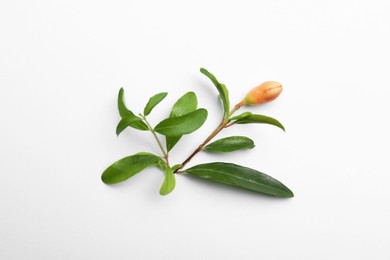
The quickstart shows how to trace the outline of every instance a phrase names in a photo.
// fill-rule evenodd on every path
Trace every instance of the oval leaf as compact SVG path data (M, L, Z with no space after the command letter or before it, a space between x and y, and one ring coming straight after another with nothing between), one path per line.
M166 167L165 172L165 176L164 181L160 189L160 195L166 195L173 191L173 190L175 187L176 182L175 181L175 176L172 169L168 167Z
M249 138L242 136L230 136L232 137L228 137L220 139L210 144L203 148L205 150L209 152L219 153L226 152L230 152L242 149L251 149L255 147L253 140Z
M210 79L217 89L219 93L219 96L222 101L224 110L224 117L226 120L229 116L230 108L229 94L227 89L225 85L220 83L212 73L201 67L200 72L206 76Z
M277 120L273 118L267 116L256 114L252 114L252 115L239 119L233 123L238 124L242 124L257 123L268 124L276 126L280 128L284 131L285 131L285 129L283 125Z
M285 198L294 196L293 192L280 182L277 180L265 174L253 169L238 165L229 163L216 162L214 163L201 164L185 170L185 172L197 177L230 185L250 190L268 195Z
M185 94L179 99L176 102L173 106L170 114L170 118L174 117L178 117L187 114L196 110L197 108L198 103L196 95L194 92L188 92Z
M163 100L168 94L167 92L161 92L163 93L159 93L151 97L148 102L144 109L144 114L145 116L149 115L153 108Z
M142 153L126 157L116 162L107 168L103 173L101 177L102 181L107 184L113 184L121 182L126 180L131 177L137 173L150 166L157 165L161 158L155 155L147 153Z
M173 106L170 114L170 118L177 117L187 114L196 110L197 108L198 103L197 98L194 92L188 92L182 96ZM183 136L167 136L166 139L166 147L168 152L174 147L181 138Z
M162 121L155 127L155 131L161 134L168 136L179 136L191 133L195 131L201 127L205 121L207 117L207 109L199 109L195 111L179 117L173 118L169 118Z

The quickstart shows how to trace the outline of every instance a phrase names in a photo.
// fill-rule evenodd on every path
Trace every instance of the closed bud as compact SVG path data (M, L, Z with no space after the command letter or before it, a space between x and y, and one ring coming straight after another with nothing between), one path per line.
M243 105L257 105L265 103L272 101L278 97L282 91L282 86L279 82L271 81L267 81L254 88L250 91L242 102Z

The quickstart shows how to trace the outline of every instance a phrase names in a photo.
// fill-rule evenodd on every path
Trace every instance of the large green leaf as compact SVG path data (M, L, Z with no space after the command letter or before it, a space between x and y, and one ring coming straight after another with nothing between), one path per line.
M159 93L151 97L148 102L144 109L144 114L145 116L149 115L153 108L163 100L168 94L167 92L161 92L163 93Z
M185 172L197 177L230 185L266 194L277 197L292 197L294 196L293 192L280 182L277 180L265 174L253 169L238 165L229 163L216 162L214 163L201 164L185 170Z
M107 168L103 173L101 177L103 182L107 184L113 184L121 182L126 180L131 177L137 173L150 166L157 165L161 158L155 155L147 153L141 153L137 154L123 158L119 160Z
M117 134L121 132L128 126L140 130L149 130L147 125L138 117L134 115L134 113L127 108L125 103L124 96L124 90L125 89L121 88L118 95L118 107L119 113L122 119L124 119L123 121L121 120L118 125L117 128ZM137 119L134 118L139 118Z
M267 116L256 114L252 114L252 115L239 119L233 123L238 124L242 124L257 123L268 124L276 126L280 128L284 131L285 131L285 129L283 125L277 120L273 118Z
M201 67L200 72L206 76L210 79L217 89L219 93L219 96L222 101L224 110L224 118L227 119L229 115L230 111L230 107L229 94L227 89L225 85L219 82L214 75L205 69Z
M184 115L179 117L165 119L158 124L157 125L154 130L159 133L168 136L179 136L191 133L195 131L201 127L205 121L207 117L207 109L199 109L195 111Z
M160 189L160 195L166 195L173 191L173 190L175 187L176 182L175 180L175 176L172 169L168 167L166 167L165 172L165 176L164 181Z
M222 152L230 152L242 149L251 149L255 147L253 140L249 138L242 136L230 136L232 137L228 137L220 139L210 144L203 148L205 150L209 152L221 153Z
M170 115L170 118L178 117L187 114L196 110L197 108L198 103L197 98L194 92L188 92L185 94L179 99L177 101L172 108ZM166 147L168 152L174 147L181 138L183 136L167 136L166 139Z

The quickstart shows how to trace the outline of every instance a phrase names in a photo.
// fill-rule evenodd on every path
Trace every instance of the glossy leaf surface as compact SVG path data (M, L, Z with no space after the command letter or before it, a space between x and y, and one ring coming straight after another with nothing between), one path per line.
M230 106L229 95L228 91L225 85L219 82L214 75L205 69L201 67L200 72L206 76L210 79L217 89L219 93L219 96L222 101L224 110L224 118L227 119L229 115L230 110Z
M150 114L150 113L156 105L160 103L168 94L167 92L161 92L163 93L159 93L151 97L148 102L144 109L144 115L146 116Z
M170 115L170 118L178 117L187 114L196 110L197 108L198 103L197 98L194 92L188 92L185 94L179 99L177 101L172 108ZM174 147L181 138L183 136L179 135L181 136L167 136L166 139L166 147L168 152Z
M119 160L107 168L103 173L101 177L103 182L107 184L113 184L121 182L126 180L134 175L139 172L150 166L157 165L162 159L155 155L147 153L141 153L137 154L123 158Z
M176 182L175 180L175 176L172 169L168 167L166 167L165 172L165 176L164 181L160 189L160 195L166 195L173 191L173 190L175 187Z
M204 148L205 151L217 153L230 152L243 149L251 149L255 147L253 140L249 138L242 136L230 136L232 137L228 137L220 139L210 144L205 147Z
M280 128L284 131L285 131L285 129L283 125L277 120L271 117L266 116L257 114L252 114L251 116L245 117L234 122L236 124L244 124L255 123L268 124L273 125Z
M277 180L265 174L253 169L238 165L229 163L216 162L214 163L201 164L185 170L188 174L208 180L222 183L250 190L268 195L285 198L294 196L293 192L283 184Z
M199 109L195 111L179 117L171 118L166 119L162 121L156 126L154 130L159 133L168 136L178 136L191 133L195 131L201 127L207 118L207 110L203 109Z

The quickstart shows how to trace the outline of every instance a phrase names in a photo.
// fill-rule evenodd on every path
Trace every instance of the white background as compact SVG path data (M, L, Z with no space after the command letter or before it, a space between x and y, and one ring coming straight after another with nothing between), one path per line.
M390 2L385 0L358 1L354 0L309 1L270 0L266 1L174 1L93 1L79 0L53 1L1 0L0 8L0 259L304 259L390 259L390 206L389 127ZM258 144L254 150L219 155L199 154L190 165L213 161L229 161L261 170L280 180L292 189L296 196L292 199L277 199L177 175L177 187L169 196L161 197L158 192L164 176L155 168L149 169L116 186L105 186L100 179L101 172L117 159L141 151L159 152L150 134L129 129L117 139L114 130L119 119L116 106L117 91L124 86L128 107L140 113L151 95L166 90L170 93L149 118L155 124L167 115L173 103L185 92L193 90L197 93L200 107L209 109L209 118L205 125L191 136L186 136L171 154L171 161L178 164L202 141L216 124L221 114L214 87L198 72L201 66L207 68L229 87L232 103L240 101L249 89L266 80L281 81L285 90L277 101L249 111L276 117L285 125L287 132L265 125L247 125L228 129L220 136L247 135Z

